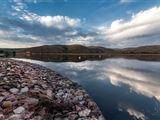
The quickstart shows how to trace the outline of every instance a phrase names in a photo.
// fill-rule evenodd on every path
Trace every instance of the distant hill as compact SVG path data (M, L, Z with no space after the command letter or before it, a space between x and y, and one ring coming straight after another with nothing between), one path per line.
M160 54L160 45L153 45L151 46L142 46L138 47L128 48L121 49L119 50L121 53L125 53L128 54L126 53L135 54Z
M29 48L23 49L19 52L24 52L39 53L104 53L108 52L112 53L116 51L113 49L106 48L97 46L90 46L74 45L45 45L43 46Z
M129 48L117 49L107 48L99 46L86 46L80 45L74 44L76 45L47 45L35 47L19 49L15 49L15 52L18 53L27 53L25 52L34 53L43 53L41 54L46 53L67 53L65 54L69 53L80 54L82 53L87 54L95 53L112 54L160 54L160 45L145 46Z

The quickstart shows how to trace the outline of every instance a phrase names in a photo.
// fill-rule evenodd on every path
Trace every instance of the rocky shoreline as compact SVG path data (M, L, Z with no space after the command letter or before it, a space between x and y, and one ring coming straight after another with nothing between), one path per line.
M82 87L77 84L51 70L41 66L25 62L8 59L1 59L0 62L0 120L102 120L104 119L99 109L96 104L82 88Z

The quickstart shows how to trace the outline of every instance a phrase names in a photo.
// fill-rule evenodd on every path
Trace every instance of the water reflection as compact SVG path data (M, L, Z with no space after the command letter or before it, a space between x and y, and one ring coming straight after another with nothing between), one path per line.
M88 60L93 61L98 60L102 60L110 58L121 58L134 59L150 61L160 61L160 55L143 55L139 54L135 55L119 55L103 54L97 54L93 55L93 54L88 55L82 54L72 54L68 55L62 54L17 54L16 57L19 58L24 58L28 59L37 60L48 62L80 62Z
M148 118L142 113L136 110L131 108L127 108L127 111L129 114L130 115L136 118L137 119L139 119L144 120Z
M23 60L43 65L56 71L68 77L72 80L76 81L83 86L90 95L96 102L99 106L105 117L111 120L136 120L134 119L143 120L160 120L160 62L155 62L151 61L149 62L136 60L120 59L108 59L100 61L96 61L72 62L46 62L31 60L23 59Z
M120 86L124 84L128 86L131 91L133 90L134 91L139 94L142 94L149 97L154 97L158 100L160 101L160 91L158 90L160 86L160 75L150 72L142 72L138 70L135 69L123 68L118 67L110 66L110 68L106 70L106 76L108 76L110 80L113 85Z
M109 57L109 56L93 55L62 55L54 54L56 55L48 54L34 54L30 55L24 54L19 55L15 56L18 58L25 58L30 59L43 61L48 62L80 62L88 60L103 60Z

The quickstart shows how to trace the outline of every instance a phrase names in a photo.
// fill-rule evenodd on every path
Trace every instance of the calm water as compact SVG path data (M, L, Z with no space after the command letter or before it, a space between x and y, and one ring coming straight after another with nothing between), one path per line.
M60 73L61 74L66 76L72 80L76 81L84 87L84 88L96 102L101 110L103 114L107 119L112 120L160 120L160 62L134 60L122 59L116 58L118 59L109 59L98 61L94 61L72 62L44 62L40 61L23 59L23 60L42 65L52 69Z

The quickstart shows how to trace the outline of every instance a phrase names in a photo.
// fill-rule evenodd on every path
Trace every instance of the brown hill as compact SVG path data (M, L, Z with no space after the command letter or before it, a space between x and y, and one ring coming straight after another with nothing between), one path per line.
M108 48L97 46L86 46L80 45L74 44L76 45L47 45L35 47L28 48L22 49L20 49L16 52L24 53L28 52L33 53L43 53L41 54L46 53L86 53L84 54L98 53L115 54L160 54L160 45L145 46L129 48L119 49L114 49Z
M80 45L45 45L43 46L28 48L22 50L19 52L24 52L39 53L104 53L109 52L111 53L115 51L113 49L103 48L105 47L93 46L88 46L88 47Z
M139 54L160 54L160 45L154 45L150 46L144 46L129 48L125 48L120 50L121 53L126 53Z

